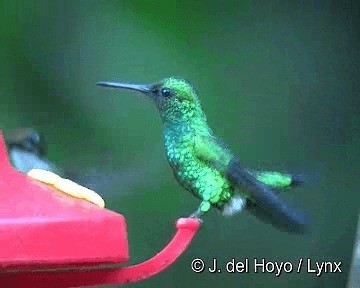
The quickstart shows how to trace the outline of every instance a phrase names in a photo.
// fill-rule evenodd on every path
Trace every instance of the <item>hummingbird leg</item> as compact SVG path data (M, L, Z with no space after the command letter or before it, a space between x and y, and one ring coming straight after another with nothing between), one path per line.
M194 218L201 222L202 223L203 223L202 216L205 214L200 210L200 206L195 212L190 215L190 218Z
M203 201L195 212L190 215L191 218L195 218L201 222L203 222L203 220L201 219L203 216L210 208L211 207L210 202L206 201Z
M200 219L203 215L203 213L199 210L201 209L197 209L195 212L190 215L190 218L195 218Z

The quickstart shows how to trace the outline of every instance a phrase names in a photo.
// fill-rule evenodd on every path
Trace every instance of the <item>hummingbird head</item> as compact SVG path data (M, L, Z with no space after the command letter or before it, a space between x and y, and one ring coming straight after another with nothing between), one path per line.
M44 156L46 152L47 144L46 144L44 136L38 132L30 128L19 128L12 131L7 135L6 140L6 144L10 147L16 147L21 149L35 154L39 156Z
M190 122L197 117L204 118L206 117L202 111L200 103L196 92L191 84L187 81L183 79L173 77L162 79L162 80L153 84L129 84L109 82L101 82L97 83L98 86L127 89L140 92L150 97L155 103L159 111L163 121L166 124L176 123L180 121Z

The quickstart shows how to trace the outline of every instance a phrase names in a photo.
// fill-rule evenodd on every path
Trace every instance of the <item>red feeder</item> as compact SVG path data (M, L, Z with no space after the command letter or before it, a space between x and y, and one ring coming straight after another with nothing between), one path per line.
M188 246L199 228L200 224L195 218L182 218L177 221L176 226L177 231L170 243L160 252L150 259L142 263L133 266L114 268L119 265L124 264L129 260L126 224L124 216L109 210L100 208L89 202L64 195L47 185L34 180L12 167L8 159L2 132L0 130L0 287L74 287L100 285L111 285L135 282L146 279L157 274L172 264L184 251Z

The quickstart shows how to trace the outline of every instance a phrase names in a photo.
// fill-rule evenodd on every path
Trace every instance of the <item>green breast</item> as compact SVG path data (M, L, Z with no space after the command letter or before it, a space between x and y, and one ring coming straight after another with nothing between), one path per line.
M169 162L174 171L174 174L180 184L186 189L202 200L215 204L221 205L229 200L233 193L233 189L227 179L222 176L219 171L207 165L203 162L198 160L193 153L193 142L194 136L187 131L182 131L180 127L180 131L168 131L164 135L166 155Z

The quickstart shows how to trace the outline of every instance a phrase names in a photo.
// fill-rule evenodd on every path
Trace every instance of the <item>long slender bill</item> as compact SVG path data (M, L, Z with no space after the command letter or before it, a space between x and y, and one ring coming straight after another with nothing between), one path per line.
M144 84L129 84L125 83L109 82L98 82L96 85L98 86L111 88L115 88L131 90L139 92L146 94L149 92L150 92L150 85Z

